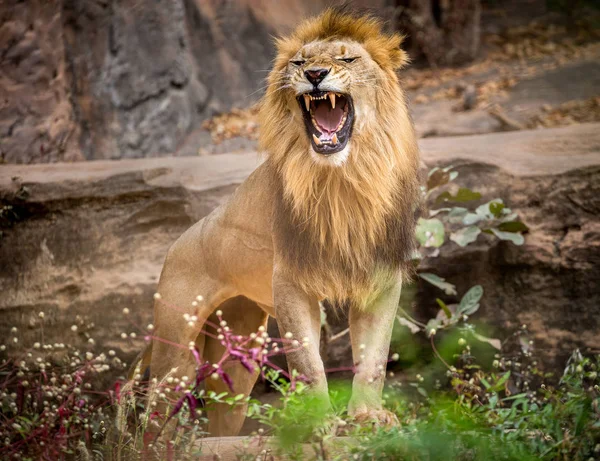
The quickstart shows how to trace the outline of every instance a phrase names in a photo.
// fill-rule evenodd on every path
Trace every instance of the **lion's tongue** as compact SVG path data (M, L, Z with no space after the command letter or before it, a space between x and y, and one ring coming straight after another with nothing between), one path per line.
M334 109L326 102L322 102L315 109L313 114L316 121L319 126L330 134L334 132L338 126L342 118L343 114L343 110L339 105Z

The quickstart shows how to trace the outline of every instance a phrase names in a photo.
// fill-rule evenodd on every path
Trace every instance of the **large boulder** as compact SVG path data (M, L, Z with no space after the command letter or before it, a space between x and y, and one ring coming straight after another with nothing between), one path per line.
M18 326L21 341L29 344L40 339L38 311L45 311L44 330L45 341L84 343L90 334L98 346L121 349L129 358L141 345L141 340L121 339L121 333L141 332L152 319L152 296L168 246L189 226L224 201L259 163L256 153L192 158L164 158L1 167L0 172L0 262L1 315L0 338L11 338L10 327ZM564 128L463 137L424 139L420 144L427 165L454 164L460 173L457 183L482 192L483 200L501 197L530 228L522 247L482 237L464 249L451 242L443 246L439 256L423 261L424 270L435 272L457 285L459 293L479 282L486 292L478 317L504 330L527 323L547 360L558 360L575 347L597 351L600 347L597 335L600 319L600 123ZM426 311L438 294L423 284L418 297ZM347 347L341 347L337 357L347 357ZM122 314L124 306L131 310L129 317ZM77 333L70 330L72 324L79 324ZM92 322L96 327L86 332Z

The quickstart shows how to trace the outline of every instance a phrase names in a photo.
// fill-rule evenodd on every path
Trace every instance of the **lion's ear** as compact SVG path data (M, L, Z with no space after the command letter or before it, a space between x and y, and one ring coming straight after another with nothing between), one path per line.
M405 37L399 34L394 34L388 38L388 49L390 60L392 67L396 70L405 67L409 63L410 59L408 55L401 47L403 41Z
M405 36L398 34L394 34L392 35L382 35L372 40L365 42L365 47L375 61L384 68L389 69L396 70L401 68L408 64L409 60L408 56L400 47Z

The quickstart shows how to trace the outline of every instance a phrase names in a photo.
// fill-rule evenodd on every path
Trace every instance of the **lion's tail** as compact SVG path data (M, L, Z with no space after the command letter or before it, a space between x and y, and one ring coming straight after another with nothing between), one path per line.
M140 352L131 365L128 372L128 379L133 380L136 374L140 374L142 376L141 381L147 381L150 376L150 366L152 354L152 341L150 341L146 347Z

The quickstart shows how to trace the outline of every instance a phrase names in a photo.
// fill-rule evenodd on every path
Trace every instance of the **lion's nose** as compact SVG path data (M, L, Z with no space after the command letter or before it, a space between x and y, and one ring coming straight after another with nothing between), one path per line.
M316 87L326 76L330 71L327 69L320 68L318 69L310 69L305 71L304 73L308 81Z

